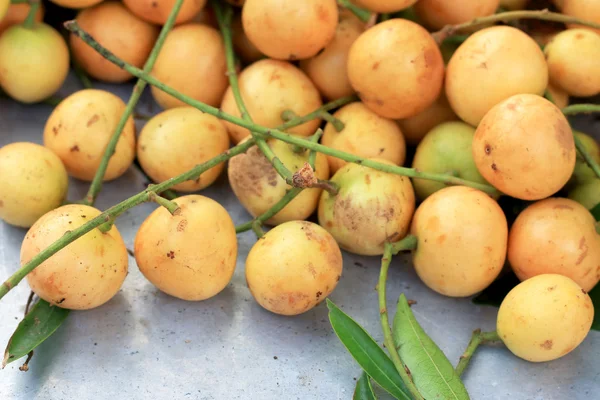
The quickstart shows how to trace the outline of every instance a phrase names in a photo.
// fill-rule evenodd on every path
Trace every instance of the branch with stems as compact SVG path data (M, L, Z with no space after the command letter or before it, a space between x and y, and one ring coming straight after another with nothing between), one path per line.
M66 28L77 35L98 51L107 59L128 72L189 105L216 117L253 131L264 138L272 137L287 143L297 145L306 149L312 150L341 159L345 161L355 163L382 171L414 178L431 180L453 185L462 185L472 187L493 195L498 195L499 191L490 185L478 183L443 174L423 172L416 169L384 164L319 144L306 139L288 134L280 130L263 127L226 113L221 110L184 95L144 72L120 59L105 49L90 36L79 27L76 21L70 21L65 23Z
M551 12L546 9L544 10L524 10L505 12L483 17L477 18L465 23L454 25L448 25L436 32L432 34L436 42L440 44L449 37L466 29L483 26L492 23L513 21L523 19L534 19L547 21L560 22L566 24L575 24L582 25L600 30L600 23L588 21L559 13Z
M394 251L396 254L401 251L414 250L417 245L417 236L409 235L400 241L393 244L389 242L385 243L384 254L382 258L379 279L377 287L379 306L380 321L383 332L385 345L388 350L390 357L413 399L419 399L423 400L423 397L418 390L411 377L409 372L397 352L389 322L386 303L386 284L389 268Z
M479 328L473 332L472 337L465 351L461 356L458 364L455 369L459 376L462 375L479 345L497 342L501 340L496 331L488 332L482 332Z
M96 172L83 203L92 206L101 190L105 174L110 160L114 153L122 132L127 122L134 111L137 104L147 84L144 80L138 79L134 87L131 95L124 112L118 122L114 132L107 145L100 164ZM149 56L143 68L144 73L149 74L152 70L168 34L174 26L175 20L183 3L183 0L176 0L167 20L161 31Z

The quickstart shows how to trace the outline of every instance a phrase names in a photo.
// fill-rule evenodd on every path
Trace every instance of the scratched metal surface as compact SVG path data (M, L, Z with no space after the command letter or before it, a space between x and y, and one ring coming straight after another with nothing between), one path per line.
M261 309L253 300L245 284L244 261L254 241L253 233L239 235L239 253L236 273L228 288L211 300L194 303L181 301L161 293L144 279L131 258L129 274L121 291L109 303L95 310L72 313L64 325L38 349L27 373L19 372L17 361L0 372L0 399L106 399L110 398L207 399L350 399L359 369L330 329L325 304L296 318L278 316ZM472 399L586 399L595 397L600 389L600 333L592 332L578 350L553 363L535 364L519 360L502 347L486 347L479 351L464 379ZM391 306L401 291L419 303L412 307L419 321L452 361L457 361L474 328L494 329L497 310L493 307L475 306L467 299L449 299L433 293L420 282L406 259L395 259L389 278L388 300ZM378 274L379 259L344 254L344 275L331 298L381 342L375 286ZM41 142L43 126L52 108L46 105L22 106L5 99L0 99L0 146L15 141ZM0 301L0 346L4 346L21 318L29 288L24 282ZM105 186L96 206L104 209L144 189L145 178L132 167L122 178ZM0 223L0 278L4 279L18 267L20 243L26 231ZM250 217L238 204L223 176L219 183L201 193L221 201L237 224ZM155 206L147 203L124 214L117 224L127 244L131 249L137 227ZM87 183L71 181L70 199L80 199L87 189ZM126 100L129 86L109 87ZM149 97L147 92L144 98L145 111L151 113ZM68 89L76 88L76 82L69 81ZM584 120L578 127L589 125ZM600 130L596 123L596 136Z

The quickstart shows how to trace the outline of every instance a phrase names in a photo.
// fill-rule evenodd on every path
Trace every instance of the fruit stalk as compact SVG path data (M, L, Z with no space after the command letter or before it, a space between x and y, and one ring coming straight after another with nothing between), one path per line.
M501 194L491 185L473 182L444 174L428 173L409 168L384 164L357 156L316 143L306 139L290 135L280 130L263 127L226 113L221 110L184 95L137 68L120 59L99 44L88 34L80 28L76 21L67 21L64 26L69 30L74 33L96 50L105 58L126 71L193 107L218 118L224 120L266 136L275 138L279 140L341 159L345 161L359 164L376 170L400 175L412 178L427 179L444 183L450 185L462 185L471 187L493 195Z
M33 28L35 21L35 16L40 6L40 1L42 0L31 0L27 2L30 4L30 9L25 20L24 19L23 25L24 27L29 29Z
M488 332L482 332L479 328L473 332L472 337L465 351L461 356L458 364L455 369L460 377L468 365L474 353L477 349L480 344L484 344L496 342L501 340L496 331Z
M111 138L108 143L97 171L93 179L88 192L83 202L85 205L93 205L102 188L104 176L110 160L114 153L122 132L129 118L133 112L147 84L144 80L138 79L133 89L131 96ZM150 73L153 68L162 47L168 34L174 26L175 20L183 3L183 0L176 0L167 20L161 31L153 48L142 70L146 73Z
M403 363L397 351L393 338L388 318L386 302L386 283L390 264L393 256L392 252L399 252L416 248L417 240L415 236L409 235L400 241L394 244L387 242L385 245L377 288L379 304L379 311L381 324L384 336L384 341L385 345L388 350L390 357L413 399L418 399L423 400L423 396L421 395L413 381L408 369Z
M500 13L484 17L476 18L468 22L455 25L448 25L433 34L434 40L439 44L449 37L466 29L498 22L505 22L523 19L532 19L559 22L566 24L577 24L591 27L596 29L600 29L600 24L594 22L588 21L558 13L548 11L547 9L534 11L526 10L513 11Z
M369 21L371 17L371 13L370 12L359 7L352 3L351 1L347 0L338 0L337 2L339 6L343 7L349 10L350 11L363 22L367 22Z
M563 114L567 116L575 115L580 114L600 113L600 104L575 104L566 107L562 109Z

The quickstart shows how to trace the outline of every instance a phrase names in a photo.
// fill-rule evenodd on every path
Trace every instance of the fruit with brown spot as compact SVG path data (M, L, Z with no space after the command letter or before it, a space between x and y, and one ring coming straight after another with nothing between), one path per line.
M447 25L454 25L468 22L474 19L491 15L495 13L499 5L500 0L419 0L414 7L418 17L426 26L432 30L438 30Z

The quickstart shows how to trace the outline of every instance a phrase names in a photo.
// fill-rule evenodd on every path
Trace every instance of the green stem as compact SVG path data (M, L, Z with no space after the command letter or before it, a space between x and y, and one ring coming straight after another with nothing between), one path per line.
M124 112L118 122L114 132L108 143L97 171L93 179L86 197L83 202L88 205L93 205L98 195L102 188L104 177L110 160L114 153L122 132L126 124L134 110L147 84L144 80L138 79L134 87L131 95ZM146 74L150 73L153 68L167 36L173 27L177 16L184 0L176 0L167 20L161 31L157 40L144 66L143 71Z
M562 109L563 114L567 116L571 116L579 114L586 114L600 112L600 105L594 104L576 104L574 105L568 106ZM598 178L600 178L600 166L591 155L587 150L577 135L574 135L575 146L589 167L591 168Z
M166 190L162 192L161 191L161 196L165 198L165 199L172 200L173 200L179 197L178 196L177 193L172 190Z
M472 357L480 344L484 344L496 342L501 340L496 331L488 332L482 332L478 329L474 331L470 341L465 351L461 356L458 364L455 370L459 376L463 374L464 371L468 365Z
M347 0L337 0L338 5L339 5L349 10L361 20L364 22L368 22L372 14L367 10L361 8L352 3L351 1Z
M598 178L600 178L600 165L598 164L587 150L585 146L577 135L573 135L574 140L576 148L584 159L587 164L593 171Z
M286 193L280 200L267 211L258 217L254 219L236 227L236 233L241 233L253 229L255 223L260 225L260 226L273 217L292 201L296 197L302 192L303 188L294 187L289 190ZM309 154L309 163L314 170L315 167L317 153L312 150ZM323 132L320 128L311 138L311 141L318 142Z
M80 65L75 61L72 62L74 72L84 88L85 89L93 89L93 85L91 80L89 77Z
M522 19L534 19L548 21L560 22L566 24L577 24L591 27L596 29L600 29L600 24L594 22L582 20L581 19L545 10L520 10L501 13L479 18L460 24L446 26L439 31L432 34L437 43L440 44L447 38L463 30L479 26L484 26L491 23L502 22L507 22Z
M257 220L253 221L251 221L251 228L255 234L257 238L257 239L261 239L264 235L265 233L262 228L262 224Z
M575 104L566 107L562 109L563 114L570 116L580 114L600 113L600 104Z
M27 263L19 269L0 286L0 299L13 288L29 273L47 259L62 249L75 240L81 237L95 228L117 217L129 209L145 202L150 201L151 191L147 189L142 192L137 194L110 208L85 224L73 230L66 233L59 239L43 250L34 257ZM214 158L184 173L156 185L151 188L154 193L160 193L178 184L186 181L195 179L203 173L219 164L228 160L236 155L246 152L250 147L254 146L254 141L251 139L234 147Z
M31 0L27 2L30 4L30 9L28 13L26 18L23 23L23 26L28 29L32 29L34 26L35 20L35 16L40 6L40 0L35 1Z
M321 114L322 119L323 119L327 122L332 124L334 128L337 132L341 132L344 128L345 126L343 122L332 115L328 112L324 111Z
M400 241L390 244L392 255L396 255L402 251L415 250L418 244L418 238L413 235L408 235Z
M43 103L47 104L51 106L55 107L64 99L58 96L52 96L48 98L44 100L43 99Z
M386 284L389 268L392 258L392 253L394 248L404 248L407 250L411 248L414 236L408 236L396 244L386 243L385 245L384 254L382 259L378 285L377 286L379 305L380 321L383 332L385 345L392 361L406 386L411 394L413 399L424 399L419 392L401 359L397 351L394 343L391 329L389 323L386 302Z
M359 101L359 98L355 95L343 97L326 104L320 108L304 116L296 118L293 118L278 127L279 130L284 131L293 127L313 120L321 117L323 111L327 112L353 102Z
M176 215L181 211L180 207L176 203L169 200L157 194L153 191L153 185L147 189L151 190L150 191L150 195L149 200L155 202L161 206L167 209L171 215Z
M462 185L472 187L493 195L498 195L499 191L490 185L474 182L443 174L429 173L410 168L384 164L325 146L317 143L313 143L309 140L288 134L280 130L263 127L226 113L221 110L203 103L184 95L137 68L125 62L106 50L78 26L76 21L65 22L65 27L98 51L107 59L133 75L143 80L189 105L218 118L264 135L272 137L287 143L296 145L350 162L359 164L374 169L386 172L414 178L431 180L444 183L448 185Z

